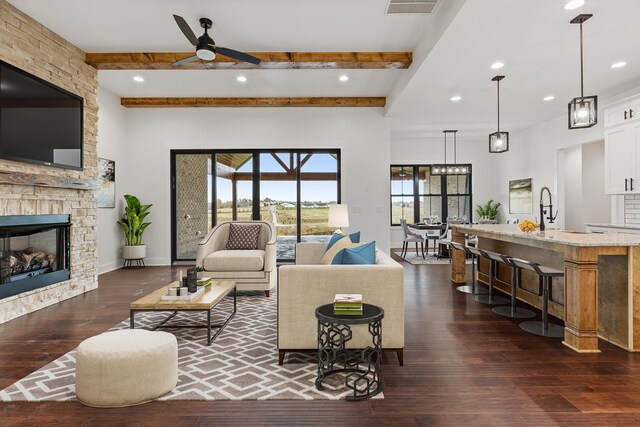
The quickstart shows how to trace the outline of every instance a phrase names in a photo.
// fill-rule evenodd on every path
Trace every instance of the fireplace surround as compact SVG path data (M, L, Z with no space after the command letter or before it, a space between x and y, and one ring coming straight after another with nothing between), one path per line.
M41 288L70 279L70 238L71 228L70 215L44 214L46 215L16 215L0 216L0 299L5 298Z

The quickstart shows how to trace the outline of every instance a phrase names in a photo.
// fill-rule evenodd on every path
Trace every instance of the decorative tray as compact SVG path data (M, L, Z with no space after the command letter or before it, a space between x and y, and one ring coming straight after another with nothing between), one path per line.
M205 292L205 287L201 286L199 286L196 292L183 296L171 296L167 294L163 295L160 300L167 301L190 301L196 298L201 295Z

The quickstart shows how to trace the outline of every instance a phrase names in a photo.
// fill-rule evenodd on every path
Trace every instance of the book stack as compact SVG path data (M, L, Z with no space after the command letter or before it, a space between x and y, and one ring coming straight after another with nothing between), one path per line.
M212 282L212 278L208 278L204 279L197 281L197 286L207 288L211 286Z
M363 313L363 305L362 307L363 300L361 294L336 294L334 300L334 315L348 315L361 316Z

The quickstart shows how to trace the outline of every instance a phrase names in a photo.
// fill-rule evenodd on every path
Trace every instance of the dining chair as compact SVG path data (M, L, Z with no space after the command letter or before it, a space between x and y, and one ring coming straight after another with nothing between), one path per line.
M401 253L401 257L405 258L408 248L408 243L415 243L416 247L416 255L420 256L418 247L418 243L420 244L423 258L424 258L424 248L423 243L424 241L422 236L409 230L407 223L405 219L401 219L400 222L403 232L404 237L403 240L403 247Z
M434 253L438 252L437 251L437 240L441 238L441 229L428 229L424 235L424 241L426 249L426 253L429 254L429 242L433 240ZM432 225L436 224L431 216L423 219L424 223L427 225Z
M463 219L458 219L455 217L457 219L448 218L444 232L442 233L440 237L436 242L438 246L437 255L437 259L440 259L443 255L443 248L445 248L449 254L449 261L451 262L450 250L451 236L451 225L460 224L464 224L468 222Z

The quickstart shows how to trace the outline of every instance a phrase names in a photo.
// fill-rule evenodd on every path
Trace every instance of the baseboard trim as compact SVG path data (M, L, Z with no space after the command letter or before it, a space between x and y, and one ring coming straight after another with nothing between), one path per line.
M110 272L118 269L122 267L122 260L118 260L118 261L111 262L103 264L98 266L98 275Z

